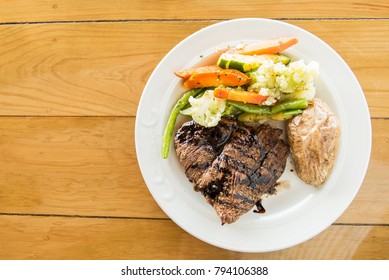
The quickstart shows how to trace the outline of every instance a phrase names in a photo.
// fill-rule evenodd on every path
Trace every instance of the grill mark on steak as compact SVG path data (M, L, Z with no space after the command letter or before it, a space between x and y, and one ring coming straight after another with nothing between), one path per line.
M203 191L214 185L224 185L222 183L229 180L233 171L235 171L235 176L240 175L238 178L250 187L253 188L258 184L264 184L265 178L256 175L259 171L267 154L276 143L282 132L281 130L272 128L267 125L263 125L258 128L241 127L235 130L231 138L232 138L230 142L226 144L222 153L218 156L217 160L212 163L212 165L196 184L196 190ZM248 178L245 174L251 175Z
M228 119L224 119L219 122L218 126L210 128L206 128L197 124L193 121L186 122L177 131L174 141L175 149L180 162L181 163L190 182L194 183L198 180L213 161L221 152L225 144L230 137L236 123L234 120Z
M275 192L276 181L283 173L289 153L289 147L281 138L282 130L273 128L268 125L262 125L256 128L240 125L231 120L224 120L217 132L225 137L218 139L207 139L215 132L210 132L211 128L204 128L195 124L183 124L191 126L191 130L180 129L175 141L176 151L190 181L195 183L194 189L201 192L205 198L214 208L221 220L222 224L235 222L241 216L253 208L261 199L264 194L271 194ZM204 158L212 161L203 161Z

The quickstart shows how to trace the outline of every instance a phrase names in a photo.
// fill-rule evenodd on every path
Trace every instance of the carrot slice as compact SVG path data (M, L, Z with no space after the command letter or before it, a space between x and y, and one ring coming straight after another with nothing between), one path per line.
M254 104L262 104L267 98L267 96L260 95L259 93L254 92L250 92L242 90L238 90L227 88L216 88L214 91L214 96L220 98L230 100L237 101Z
M211 73L216 72L224 70L223 69L216 65L212 65L208 66L194 67L192 68L180 71L175 71L174 74L179 77L182 78L187 79L191 77L191 76L195 74L206 73Z
M231 49L227 52L243 54L248 55L273 54L279 53L294 45L298 43L298 39L294 37L282 37L284 38L280 38L272 40L252 43L246 45L241 48L236 49Z
M187 88L215 87L220 85L231 86L231 87L236 86L240 86L244 85L249 81L249 77L243 73L234 69L224 69L220 68L220 70L213 71L209 72L201 72L191 75L189 79L184 82L184 87Z

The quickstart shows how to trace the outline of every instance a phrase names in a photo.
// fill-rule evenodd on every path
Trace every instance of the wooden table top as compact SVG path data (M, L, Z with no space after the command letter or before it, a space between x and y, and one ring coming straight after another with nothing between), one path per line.
M141 0L79 1L26 0L26 1L0 1L0 259L389 259L389 206L388 202L389 160L389 6L387 1L250 1L177 1L145 1ZM361 84L369 106L373 131L371 159L365 179L358 194L343 215L327 229L315 237L299 245L279 251L264 253L239 253L218 248L198 240L180 228L162 211L149 192L140 172L135 149L134 128L137 108L144 86L155 67L171 48L193 32L220 21L243 17L257 17L277 19L303 28L324 40L339 53L352 69Z

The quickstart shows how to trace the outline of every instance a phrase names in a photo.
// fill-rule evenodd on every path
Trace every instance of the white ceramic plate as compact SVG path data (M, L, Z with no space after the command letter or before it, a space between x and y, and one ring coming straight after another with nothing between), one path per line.
M244 252L262 252L278 250L292 246L308 240L328 227L345 211L358 191L364 177L369 161L371 145L371 126L369 112L361 87L350 69L340 56L324 42L305 30L283 22L266 19L248 18L221 22L202 29L186 38L169 52L155 69L145 87L139 104L136 121L135 136L137 157L143 177L152 195L159 205L172 220L190 234L210 244L226 249ZM322 187L316 188L305 184L291 171L290 160L280 181L287 181L290 187L280 190L276 195L263 199L266 214L257 214L250 211L233 224L223 226L213 209L200 194L193 191L193 186L186 177L179 163L172 145L169 157L165 161L161 156L162 135L172 107L183 93L182 81L173 75L173 71L184 69L197 64L208 57L217 50L236 43L270 39L295 35L299 39L299 43L288 50L287 55L302 58L305 62L316 61L320 64L320 77L316 80L317 97L323 98L335 113L341 124L341 140L338 157L330 177ZM184 119L179 119L178 124L182 123Z

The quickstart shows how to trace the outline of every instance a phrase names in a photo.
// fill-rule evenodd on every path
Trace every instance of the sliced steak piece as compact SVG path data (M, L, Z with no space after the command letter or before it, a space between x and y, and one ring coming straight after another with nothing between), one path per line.
M219 154L230 137L236 125L236 121L231 119L222 119L216 127L207 128L199 125L192 121L184 123L177 131L174 141L175 149L180 162L184 169L186 175L191 182L196 183L198 180L208 168Z
M254 128L243 126L236 127L220 155L214 160L212 164L197 181L194 189L200 191L214 208L221 220L222 224L235 222L242 215L252 209L261 198L263 194L269 194L273 193L276 182L284 171L289 151L287 144L279 138L283 130L273 128L268 125L261 125L260 127Z

